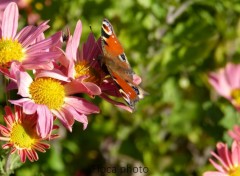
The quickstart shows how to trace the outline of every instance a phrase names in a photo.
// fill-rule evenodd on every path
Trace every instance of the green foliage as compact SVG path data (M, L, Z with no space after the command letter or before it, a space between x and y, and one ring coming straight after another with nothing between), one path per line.
M227 131L235 124L239 124L239 115L227 100L220 98L213 98L217 95L207 82L207 73L222 66L228 61L240 62L240 23L239 19L240 11L240 1L236 0L167 0L163 1L151 0L120 1L112 0L107 1L101 0L92 1L86 0L52 0L49 6L44 4L45 0L32 1L33 11L40 14L41 18L45 20L50 19L50 27L49 34L64 29L68 25L72 32L79 18L83 24L83 31L81 42L85 41L90 31L90 24L97 39L100 35L101 20L105 17L109 19L114 27L116 33L125 49L126 54L135 72L142 77L142 87L150 94L138 103L136 112L131 114L116 108L112 105L96 97L95 102L101 107L101 114L89 116L89 127L82 132L82 126L76 123L73 128L73 133L61 130L62 137L51 144L51 150L39 155L39 161L34 163L28 162L16 171L17 176L53 175L60 176L68 175L95 174L100 175L98 168L136 166L148 167L148 175L159 176L178 176L201 175L204 171L214 169L208 162L210 151L215 149L216 141L231 141L227 136ZM0 94L0 98L3 102L4 97ZM23 10L23 18L27 15ZM44 8L38 8L39 4Z

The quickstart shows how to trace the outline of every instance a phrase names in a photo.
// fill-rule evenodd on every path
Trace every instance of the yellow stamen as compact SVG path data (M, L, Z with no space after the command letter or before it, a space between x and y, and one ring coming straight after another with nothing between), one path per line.
M40 78L31 83L31 84L29 88L32 98L36 104L42 104L48 106L49 109L57 109L61 108L64 102L65 93L64 86L58 81L51 78Z
M36 134L32 129L27 126L23 126L25 125L19 123L15 123L12 128L10 136L10 142L14 144L17 148L24 149L31 149L33 144L35 144L37 140L36 139Z
M240 105L240 89L234 89L233 91L232 89L231 95L234 100L234 102L237 104L235 105Z
M230 170L229 176L239 176L240 174L240 166L239 166L235 168L231 171Z
M12 61L16 60L21 62L24 57L24 51L22 46L17 40L7 39L0 39L0 65L4 65Z
M84 61L77 63L75 66L75 78L77 78L81 76L90 76L86 79L84 80L87 82L92 82L97 84L98 85L99 85L101 80L100 81L100 76L97 72L96 70L89 66L87 62L85 61Z

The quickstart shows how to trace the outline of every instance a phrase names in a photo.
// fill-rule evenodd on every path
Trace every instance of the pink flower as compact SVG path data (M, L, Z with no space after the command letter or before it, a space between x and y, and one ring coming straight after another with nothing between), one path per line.
M235 125L233 129L233 130L228 131L228 134L235 140L239 142L240 142L240 126L236 125Z
M96 59L100 53L99 50L98 50L93 37L93 41L88 39L87 44L91 44L87 48L85 43L83 46L84 50L79 52L78 48L79 46L80 39L82 30L82 25L80 19L77 23L73 36L72 37L69 33L69 38L67 42L65 57L61 57L60 61L67 69L67 75L72 79L75 86L92 96L95 95L99 95L101 94L101 90L97 85L96 83L102 81L100 80L101 78L102 74L100 70L99 69L97 73L94 69L95 65L98 62L91 62Z
M228 63L225 68L220 69L218 72L213 72L209 74L209 82L214 88L218 93L220 95L227 99L238 109L240 108L240 65L232 64L233 63Z
M51 131L53 126L53 117L56 116L68 130L72 131L72 126L75 120L83 123L84 130L87 126L88 122L87 115L94 113L98 113L99 111L98 107L90 103L84 99L71 95L76 92L81 93L81 90L75 91L76 87L72 85L68 77L66 77L60 70L54 69L51 71L39 71L34 75L35 77L33 80L28 73L21 70L14 70L16 81L18 88L18 94L23 97L18 100L10 100L11 103L19 106L23 107L23 112L27 114L38 113L37 127L37 131L40 136L44 137L48 135ZM18 69L15 67L11 69Z
M209 160L212 164L218 171L208 171L203 174L203 176L239 176L240 174L240 145L235 140L232 144L231 152L230 150L229 152L227 145L221 142L217 144L217 154L213 152L211 153L215 158L219 162L215 162L213 159L209 159Z
M73 81L77 91L77 87L83 90L91 96L97 95L118 107L132 112L132 109L121 102L114 100L109 97L122 97L119 91L119 88L109 74L106 70L106 69L101 63L99 56L102 55L101 43L100 39L96 42L92 33L90 33L86 43L83 43L80 52L78 49L80 41L82 26L80 19L77 23L73 36L68 34L69 37L66 48L66 57L61 57L60 61L67 69L67 74ZM140 84L141 80L140 76L134 75L134 81L136 84Z
M33 26L27 26L17 33L19 12L16 3L9 3L6 8L3 14L3 18L0 35L0 66L1 70L4 74L8 74L2 70L5 66L7 69L12 62L17 62L25 69L31 70L36 69L52 69L53 67L52 60L61 55L60 51L54 50L55 51L49 50L53 47L58 43L62 35L60 31L49 38L45 39L44 38L43 32L49 28L46 21L37 27Z
M42 141L47 140L52 140L59 136L55 134L50 134L43 138L42 138L37 135L36 128L36 124L37 116L36 114L28 115L27 115L23 113L21 108L17 106L15 106L15 112L13 113L10 108L11 107L6 106L5 109L6 115L4 116L4 120L7 126L0 125L0 134L2 135L0 138L1 141L5 141L8 142L1 147L5 149L11 148L11 154L12 154L17 151L18 155L20 156L21 162L25 162L27 157L31 162L39 160L38 159L38 155L36 151L45 152L47 151L45 150L50 148L50 145ZM54 125L53 129L57 129L59 127Z

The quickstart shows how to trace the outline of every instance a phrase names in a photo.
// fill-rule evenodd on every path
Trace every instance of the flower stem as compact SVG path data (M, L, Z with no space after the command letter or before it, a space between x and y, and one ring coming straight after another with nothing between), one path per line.
M6 157L6 160L4 168L5 174L5 176L9 176L10 174L10 169L11 161L10 163L11 159L11 150L9 150L9 152Z

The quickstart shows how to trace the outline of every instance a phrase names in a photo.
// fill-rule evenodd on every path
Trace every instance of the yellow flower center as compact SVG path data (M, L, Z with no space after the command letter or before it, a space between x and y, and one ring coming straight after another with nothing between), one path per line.
M240 105L240 89L234 89L233 91L232 89L231 95L234 100L236 104L236 105Z
M84 80L87 82L92 82L98 85L99 85L101 81L100 77L100 73L99 75L96 70L89 66L86 61L83 61L79 62L79 63L75 65L75 78L77 78L81 76L90 76L86 79Z
M22 61L22 60L24 57L24 49L23 49L21 44L16 40L8 39L0 39L0 65L4 65L10 62L15 60L16 61Z
M31 149L33 144L35 144L37 140L36 139L36 134L34 130L33 132L31 128L27 128L27 126L23 126L25 125L19 123L15 123L12 128L10 136L10 142L14 144L17 148L24 149Z
M239 176L240 174L240 166L237 167L233 169L233 170L229 172L229 176Z
M57 109L61 108L64 102L65 92L64 86L61 83L61 82L51 78L39 78L32 82L29 88L32 98L36 104L40 104L48 106L49 109Z

